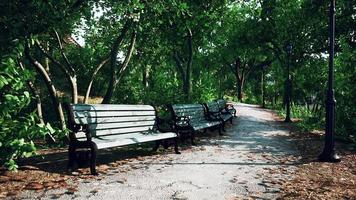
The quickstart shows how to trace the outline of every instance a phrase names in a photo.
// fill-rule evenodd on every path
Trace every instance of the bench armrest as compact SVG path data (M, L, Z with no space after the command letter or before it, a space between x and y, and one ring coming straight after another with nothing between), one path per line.
M207 120L211 121L215 121L220 120L220 115L223 114L219 111L214 111L210 112L209 110L207 117L206 115Z
M190 123L190 121L191 117L187 116L175 116L174 121L174 128L184 128L190 126L191 126Z
M161 132L170 132L174 131L174 124L172 120L160 118L161 117L156 117L156 121L155 125L156 129L160 131ZM164 128L164 125L168 125L168 128Z

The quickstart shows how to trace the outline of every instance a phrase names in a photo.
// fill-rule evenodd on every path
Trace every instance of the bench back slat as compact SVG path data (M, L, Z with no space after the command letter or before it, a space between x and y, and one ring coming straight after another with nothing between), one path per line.
M190 121L193 122L197 121L201 121L205 120L205 114L203 105L199 104L174 104L176 105L172 105L173 113L174 111L175 116L180 117L187 116L185 117L190 117Z
M227 101L223 99L219 99L215 101L218 103L219 107L220 110L224 110L226 107Z
M87 125L86 127L89 131L92 136L95 137L108 135L123 134L128 134L138 132L148 132L154 129L156 115L155 110L152 106L148 105L121 105L99 104L71 104L70 107L73 120L75 124L82 125ZM85 137L85 134L78 134L77 138Z
M90 110L97 111L114 111L112 110L119 111L132 111L136 110L140 111L147 110L151 111L154 110L152 106L148 105L136 105L122 104L118 105L110 104L72 104L71 106L74 111L86 111Z
M219 112L220 110L219 104L217 102L214 101L206 103L207 108L209 112Z
M123 122L127 122L146 121L153 121L155 120L155 116L151 115L153 116L136 116L118 117L107 117L101 118L103 117L99 117L85 118L87 117L80 118L76 118L77 125L78 124L89 124L93 123L97 124L104 123L110 123Z

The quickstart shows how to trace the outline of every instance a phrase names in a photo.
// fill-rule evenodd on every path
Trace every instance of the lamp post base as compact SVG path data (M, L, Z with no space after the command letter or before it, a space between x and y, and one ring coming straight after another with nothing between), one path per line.
M318 156L318 161L321 162L326 162L337 163L341 161L341 158L334 152L330 152L328 153L324 152Z

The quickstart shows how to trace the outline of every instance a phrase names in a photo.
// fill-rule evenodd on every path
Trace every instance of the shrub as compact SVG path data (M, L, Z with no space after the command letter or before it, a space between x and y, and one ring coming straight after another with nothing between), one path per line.
M18 68L17 64L13 58L17 56L7 56L1 58L0 70L0 125L0 164L5 166L12 170L16 170L18 166L16 164L15 160L20 157L28 157L34 154L36 149L33 139L44 136L48 130L47 126L38 126L36 123L36 115L33 113L25 113L24 111L28 106L31 100L29 92L25 90L26 88L26 81L30 78L31 74L27 71L22 70Z

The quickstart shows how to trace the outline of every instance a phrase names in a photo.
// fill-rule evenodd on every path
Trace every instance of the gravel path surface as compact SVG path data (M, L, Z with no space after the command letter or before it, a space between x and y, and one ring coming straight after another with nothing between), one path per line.
M79 182L77 191L72 194L66 194L59 190L48 191L41 195L41 199L50 199L56 197L63 199L142 199L146 200L169 199L211 199L215 200L222 199L273 199L277 198L281 185L287 179L291 178L289 174L297 167L296 159L298 155L292 139L288 137L288 131L283 128L279 122L275 122L272 112L247 104L236 104L238 117L234 119L233 124L227 126L224 136L218 136L217 132L200 133L197 138L197 146L182 148L180 156L171 152L150 156L146 156L140 159L133 159L125 166L127 170L118 169L113 167L94 181L84 179ZM32 199L36 194L27 193L23 196Z

